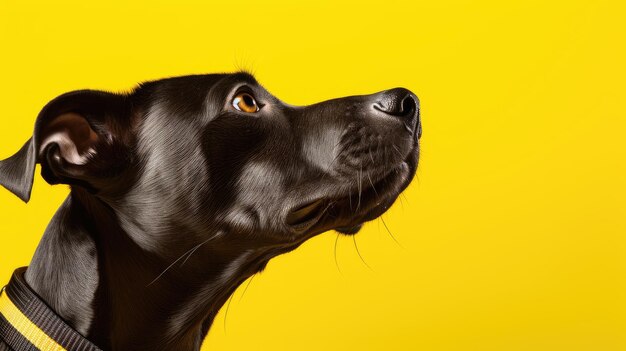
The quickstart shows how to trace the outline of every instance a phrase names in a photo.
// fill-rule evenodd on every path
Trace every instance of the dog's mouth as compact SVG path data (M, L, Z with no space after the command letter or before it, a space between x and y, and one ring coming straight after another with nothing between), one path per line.
M322 216L329 206L329 202L325 199L318 199L297 207L289 212L286 218L286 223L293 228L297 230L309 227L317 222Z
M286 218L286 224L294 230L300 232L308 232L313 234L332 229L343 234L350 235L357 234L365 222L375 219L385 212L409 183L415 171L415 166L410 165L411 161L405 161L391 170L377 181L365 183L335 197L331 196L316 199L297 206L289 212Z

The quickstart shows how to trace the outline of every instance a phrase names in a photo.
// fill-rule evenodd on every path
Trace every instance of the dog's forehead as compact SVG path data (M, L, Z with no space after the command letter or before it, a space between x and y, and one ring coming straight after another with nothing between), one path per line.
M140 84L133 94L135 103L146 111L158 105L181 117L196 115L204 111L208 102L218 102L226 98L232 89L239 85L260 86L253 75L247 72L238 72L230 74L213 74L191 75L167 78Z

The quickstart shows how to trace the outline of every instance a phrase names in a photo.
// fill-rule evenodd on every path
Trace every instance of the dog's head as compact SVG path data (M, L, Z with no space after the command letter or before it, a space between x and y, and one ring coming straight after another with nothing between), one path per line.
M421 130L419 100L409 90L398 88L369 95L340 98L302 107L285 104L261 87L250 74L239 73L177 77L142 84L128 95L94 91L78 91L62 95L46 105L37 118L34 135L17 154L0 163L0 183L25 201L29 201L36 162L40 163L43 177L50 184L64 183L88 192L114 209L122 226L139 245L157 252L173 244L191 245L216 238L233 240L241 248L256 246L296 246L313 235L332 229L348 234L356 233L363 223L379 216L387 210L412 179L417 168Z

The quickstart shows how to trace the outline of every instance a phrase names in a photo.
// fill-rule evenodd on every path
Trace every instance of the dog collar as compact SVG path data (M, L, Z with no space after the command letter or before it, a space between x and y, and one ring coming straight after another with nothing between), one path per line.
M15 271L9 283L0 293L0 340L5 342L15 351L102 351L100 349L71 327L60 317L29 287L24 278L25 266Z

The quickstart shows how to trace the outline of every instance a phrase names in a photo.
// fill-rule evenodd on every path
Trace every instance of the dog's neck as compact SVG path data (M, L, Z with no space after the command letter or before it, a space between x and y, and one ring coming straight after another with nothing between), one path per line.
M176 253L176 257L183 257L184 262L162 257L143 249L132 240L117 223L114 212L101 200L83 191L73 190L53 217L26 273L26 280L33 290L41 297L64 319L79 332L102 348L110 350L199 350L203 339L218 311L239 284L262 268L276 252L243 250L237 253L225 253L216 249L223 246L202 245L201 253L193 254L186 250Z

